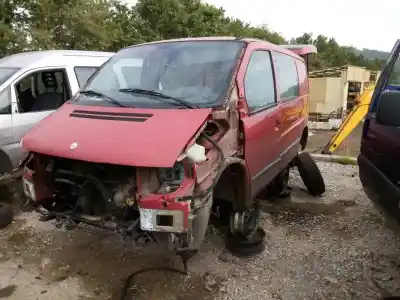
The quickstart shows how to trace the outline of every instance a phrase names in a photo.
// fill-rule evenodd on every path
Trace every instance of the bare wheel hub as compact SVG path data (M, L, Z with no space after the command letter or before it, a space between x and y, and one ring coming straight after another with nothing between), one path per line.
M247 236L253 232L256 228L258 223L259 215L259 211L258 206L257 208L253 208L242 212L235 212L231 215L230 222L230 230L232 234L236 235L240 235Z

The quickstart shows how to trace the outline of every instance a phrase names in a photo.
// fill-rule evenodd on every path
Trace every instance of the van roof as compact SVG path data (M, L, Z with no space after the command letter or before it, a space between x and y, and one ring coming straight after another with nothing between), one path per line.
M264 40L253 38L240 37L228 36L214 36L210 37L194 37L182 38L162 40L149 42L128 46L127 48L144 45L163 43L181 42L190 41L241 41L247 43L256 42L264 44L272 50L281 51L279 52L285 53L289 55L298 57L298 58L302 59L298 54L280 45L274 44Z
M44 50L42 51L37 51L25 52L19 53L4 57L0 59L0 67L26 68L29 67L38 67L55 65L59 65L61 60L63 65L67 65L73 63L74 59L85 57L86 58L90 57L97 58L107 58L111 57L114 53L110 52L92 51L68 50Z

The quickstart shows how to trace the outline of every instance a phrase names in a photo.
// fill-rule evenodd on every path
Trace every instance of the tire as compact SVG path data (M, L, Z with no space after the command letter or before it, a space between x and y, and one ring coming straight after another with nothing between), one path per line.
M310 154L310 153L306 152L302 152L297 156L295 160L295 164L303 181L304 184L310 193L310 194L314 196L318 196L322 195L325 191L325 185L324 180L319 169L317 165Z
M6 227L12 222L14 213L13 214L13 210L10 204L0 202L0 229L2 229Z
M254 256L260 253L265 249L265 245L264 240L266 234L262 228L257 228L255 232L251 236L245 237L241 237L230 234L227 235L225 245L226 249L233 255L239 257L249 257Z

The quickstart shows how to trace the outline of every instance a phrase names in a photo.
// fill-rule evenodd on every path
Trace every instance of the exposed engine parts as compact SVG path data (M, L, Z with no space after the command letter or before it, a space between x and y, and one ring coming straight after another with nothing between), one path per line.
M27 164L24 179L24 188L27 194L36 205L36 210L44 216L46 220L55 219L57 226L63 226L67 229L73 229L81 224L85 224L119 233L124 238L130 238L136 241L157 242L156 232L168 233L171 248L178 252L199 248L207 227L209 212L212 202L212 193L208 192L204 196L195 198L191 195L194 189L191 165L185 160L178 162L171 168L138 168L126 166L119 166L78 161L46 156L33 155ZM177 190L185 181L189 181L187 193L178 198L178 202L169 200L169 196ZM161 207L154 207L153 201L159 204L159 199L164 199ZM196 223L201 227L193 230L193 222L196 214Z

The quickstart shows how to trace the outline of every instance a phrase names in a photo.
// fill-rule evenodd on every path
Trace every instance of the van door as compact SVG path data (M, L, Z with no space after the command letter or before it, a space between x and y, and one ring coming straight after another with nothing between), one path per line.
M251 195L255 197L267 183L271 181L279 172L279 147L281 116L276 100L275 79L272 64L271 52L263 49L257 49L256 45L249 44L238 74L243 74L243 78L238 79L239 93L246 99L248 111L242 116L245 138L245 157L250 174L252 178Z
M380 95L384 90L391 89L400 89L400 39L396 44L378 81L373 94L368 114L367 114L363 129L360 153L358 160L360 172L360 177L365 190L370 198L380 206L383 206L387 211L400 220L400 188L400 128L385 126L376 123L375 115Z
M280 140L281 150L280 154L281 158L281 167L284 168L297 154L299 150L300 140L307 121L305 117L304 110L306 102L305 96L300 90L299 77L301 77L302 86L306 78L306 70L305 65L298 71L296 61L298 60L292 56L274 51L272 53L276 77L276 82L279 106L282 112L282 124L280 130Z
M0 92L0 176L4 172L9 172L13 167L8 155L5 148L14 143L14 136L13 138L11 111L12 104L11 97L11 90L9 86Z
M32 127L59 107L71 97L71 89L68 78L67 73L65 68L43 68L30 71L21 76L12 86L12 94L15 105L15 109L12 113L13 131L15 138L19 141Z

